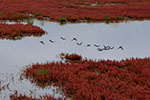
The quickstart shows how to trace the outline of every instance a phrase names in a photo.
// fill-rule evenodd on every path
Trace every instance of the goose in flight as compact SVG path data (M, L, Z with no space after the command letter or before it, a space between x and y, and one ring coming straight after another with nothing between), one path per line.
M107 46L104 47L109 50L112 49L110 50L114 49L114 45L113 47Z
M105 49L97 48L98 51L103 51Z
M88 44L85 46L89 47L92 45Z
M78 45L82 45L82 42L78 43L79 42L75 43Z
M42 41L39 42L44 45L46 44Z
M123 50L125 49L121 46L120 46L117 48Z
M110 48L110 46L107 46L103 45L104 49L103 47L103 50L109 50Z
M99 47L101 45L94 44L95 47Z
M67 39L63 37L59 37L61 38L60 39L65 40Z
M53 43L56 42L50 39L48 40L52 43Z
M72 38L71 42L72 41L77 41L77 38Z

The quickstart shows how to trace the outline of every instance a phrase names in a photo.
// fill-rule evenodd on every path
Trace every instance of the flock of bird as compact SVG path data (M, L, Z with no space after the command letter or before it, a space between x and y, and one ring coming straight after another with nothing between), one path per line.
M99 44L93 44L94 47L95 46L97 49L97 51L109 50L113 50L114 48L114 46L110 47L112 46L109 46L103 45L103 49L102 47L101 49ZM77 37L76 39L75 37L71 39L71 41L75 41L77 45L82 45L84 43L82 42L78 42ZM120 46L116 49L124 50L123 46ZM50 43L55 43L55 41L50 39L49 40ZM59 38L64 41L66 40L66 38L62 37ZM86 44L86 47L88 47L92 46L91 44ZM41 44L44 45L45 45L44 41L40 41Z

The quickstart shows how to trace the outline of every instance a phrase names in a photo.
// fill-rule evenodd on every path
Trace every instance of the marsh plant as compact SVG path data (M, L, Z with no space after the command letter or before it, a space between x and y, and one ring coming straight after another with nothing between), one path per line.
M45 75L49 74L48 70L46 69L40 69L39 72L40 74Z
M66 24L67 18L63 17L60 17L59 20L61 25Z
M122 16L116 16L116 19L120 20L124 20L124 17Z
M110 21L110 16L109 15L105 15L105 20L108 24Z
M4 13L0 12L0 16L4 15L2 14Z
M34 23L34 21L33 20L29 20L28 19L27 24L33 25Z

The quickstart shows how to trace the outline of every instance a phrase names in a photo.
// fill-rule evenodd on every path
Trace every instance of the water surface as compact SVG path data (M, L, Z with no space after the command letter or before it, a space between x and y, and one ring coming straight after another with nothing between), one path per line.
M24 68L26 66L36 62L43 63L51 61L56 61L60 60L57 56L61 53L76 53L88 58L97 60L100 59L104 59L119 60L134 57L144 58L145 57L150 57L150 44L149 46L150 40L150 31L149 27L150 25L150 21L141 21L127 22L107 24L103 23L96 23L88 24L84 23L78 24L67 24L62 26L57 23L44 21L43 22L36 20L34 20L34 25L41 27L43 29L48 32L48 34L41 37L26 37L21 40L14 41L12 40L0 40L0 65L1 63L0 71L1 75L0 80L6 80L2 83L4 84L8 84L10 80L9 81L4 79L6 75L7 77L13 76L9 74L13 74L16 78L17 77L19 76L18 72ZM32 90L36 89L40 91L36 86L32 86L30 82L26 80L23 81L25 82L19 82L18 80L16 85L13 81L10 85L11 90L18 90L22 92L20 93L28 93L30 88ZM101 46L98 48L103 48L103 45L114 47L114 50L97 51L97 47L94 46L94 44L97 44ZM7 97L7 95L12 92L7 90L2 92L2 97L3 99L6 94ZM39 93L51 93L53 92L48 89L42 90ZM74 37L78 39L78 43L82 42L82 45L78 45L77 46L76 41L71 41ZM123 46L124 50L118 49L116 49L120 46ZM50 39L56 42L53 43L49 42L49 39ZM60 37L64 37L66 39L64 40L60 39ZM43 41L45 45L41 44L40 41ZM89 47L85 46L88 44L92 45ZM26 24L26 22L23 23ZM24 88L21 87L23 86Z

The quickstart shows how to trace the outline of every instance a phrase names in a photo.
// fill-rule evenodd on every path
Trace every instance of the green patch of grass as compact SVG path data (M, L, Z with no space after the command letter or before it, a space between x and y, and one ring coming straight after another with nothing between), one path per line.
M33 25L34 23L34 21L32 20L28 20L27 23Z
M105 15L105 19L108 24L110 21L110 16L109 15Z
M116 16L116 19L123 20L124 20L124 17L122 16Z
M68 18L63 17L60 17L59 19L60 23L66 23L67 19Z
M46 69L40 69L39 72L40 74L45 75L49 74L48 70Z
M0 16L2 16L4 14L0 12Z
M40 16L41 14L38 12L33 15L37 16Z

